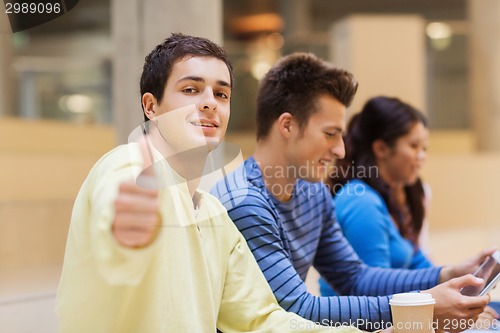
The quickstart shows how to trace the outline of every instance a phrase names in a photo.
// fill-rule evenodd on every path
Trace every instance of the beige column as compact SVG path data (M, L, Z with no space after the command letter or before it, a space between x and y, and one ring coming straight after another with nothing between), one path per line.
M311 0L280 0L280 11L282 14L285 21L284 28L284 35L286 40L285 47L287 52L292 52L303 49L304 44L305 45L311 44L311 16Z
M470 55L469 59L470 77L470 113L473 124L473 128L477 142L477 148L481 151L500 151L500 0L468 0L468 7L470 27Z
M125 143L131 131L143 121L140 99L139 81L145 56L158 44L172 33L177 32L205 37L222 45L222 0L112 0L111 8L112 14L112 35L114 46L112 87L113 97L112 101L114 120L118 143Z
M10 115L14 115L13 104L13 85L14 87L12 68L12 34L8 18L4 11L0 12L0 116ZM0 8L4 8L1 4Z
M331 61L336 65L349 70L357 77L360 84L357 95L350 109L353 113L359 111L368 98L378 95L386 95L398 97L425 112L426 99L425 86L425 45L424 32L425 22L420 16L412 15L354 15L346 18L333 25L331 31Z

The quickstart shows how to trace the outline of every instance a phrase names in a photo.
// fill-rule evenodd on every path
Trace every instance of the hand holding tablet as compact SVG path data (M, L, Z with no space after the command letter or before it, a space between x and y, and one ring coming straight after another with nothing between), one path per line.
M469 286L462 288L461 293L467 296L480 296L484 295L488 293L494 288L496 284L500 279L500 251L497 250L481 264L481 266L472 274L485 280L484 284L480 286Z

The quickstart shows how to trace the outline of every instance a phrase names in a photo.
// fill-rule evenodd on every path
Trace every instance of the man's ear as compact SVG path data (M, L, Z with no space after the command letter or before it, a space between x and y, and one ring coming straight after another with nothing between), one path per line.
M376 139L372 144L372 150L374 155L376 159L381 160L383 160L387 158L390 154L391 149L390 148L383 140L379 139Z
M286 138L290 137L291 132L295 129L296 125L293 115L287 112L285 112L280 115L277 121L277 125L282 136Z
M155 111L157 103L157 101L155 97L151 93L147 92L142 97L142 104L144 113L149 120L153 119L156 115Z

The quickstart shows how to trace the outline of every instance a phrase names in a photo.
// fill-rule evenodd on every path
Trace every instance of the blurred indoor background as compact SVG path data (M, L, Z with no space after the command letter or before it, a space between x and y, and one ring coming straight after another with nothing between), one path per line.
M36 332L55 332L57 325L53 307L73 201L86 175L95 161L110 148L127 141L128 133L142 121L138 83L144 56L173 31L205 36L224 45L235 67L236 84L232 100L232 113L227 140L240 145L246 158L254 145L254 120L255 98L259 80L280 56L296 51L311 52L353 72L361 82L359 92L349 112L357 112L368 97L380 94L396 96L416 106L429 116L431 132L429 156L423 174L433 193L430 215L430 256L439 264L456 262L490 245L500 245L499 175L500 165L500 0L334 0L80 0L77 6L61 17L32 29L13 33L3 10L0 16L0 272L0 332L13 333Z

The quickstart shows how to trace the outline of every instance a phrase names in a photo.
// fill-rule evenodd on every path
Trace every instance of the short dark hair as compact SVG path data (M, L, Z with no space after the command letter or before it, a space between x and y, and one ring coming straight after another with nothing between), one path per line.
M232 88L234 79L233 72L233 68L223 48L211 41L205 38L185 35L178 33L174 33L158 45L146 56L140 81L140 88L141 98L145 93L149 92L156 98L159 103L162 100L165 86L174 65L178 61L188 57L211 57L219 59L227 65L230 76L230 83ZM144 113L145 121L149 120Z
M327 94L335 98L346 107L350 105L357 90L358 85L357 81L352 74L345 70L337 68L309 53L294 53L284 57L274 65L261 81L258 94L256 118L257 126L257 139L264 138L268 135L271 127L281 114L288 112L294 116L302 130L306 125L311 115L317 111L316 105L317 99L320 95Z

